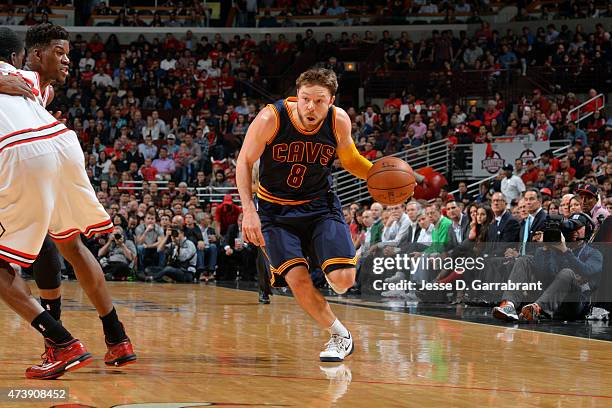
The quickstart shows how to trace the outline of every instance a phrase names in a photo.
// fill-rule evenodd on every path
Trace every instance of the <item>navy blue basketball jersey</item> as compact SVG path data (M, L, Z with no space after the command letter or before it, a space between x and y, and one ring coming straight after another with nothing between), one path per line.
M260 159L259 172L259 188L257 192L258 197L267 201L283 205L299 205L322 196L330 190L332 181L331 174L331 168L336 154L337 140L335 134L335 113L333 105L329 110L328 114L317 129L309 132L301 128L298 118L293 115L287 103L298 101L294 96L267 106L275 111L277 119L277 127L274 137L269 140Z

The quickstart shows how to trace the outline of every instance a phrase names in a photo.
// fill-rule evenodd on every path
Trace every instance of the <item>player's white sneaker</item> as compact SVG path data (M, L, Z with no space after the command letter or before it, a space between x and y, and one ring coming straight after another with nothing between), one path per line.
M334 365L320 366L321 371L323 371L328 380L330 380L327 393L332 403L336 402L346 394L352 379L352 374L350 368L344 364Z
M349 331L348 337L344 337L340 335L336 334L332 334L330 340L325 344L326 348L320 354L320 361L325 362L342 362L345 358L352 354L354 350L354 346L352 337Z
M327 276L327 274L324 274L328 284L333 291L340 295L341 295L347 292L348 289L342 289L338 288L331 282Z

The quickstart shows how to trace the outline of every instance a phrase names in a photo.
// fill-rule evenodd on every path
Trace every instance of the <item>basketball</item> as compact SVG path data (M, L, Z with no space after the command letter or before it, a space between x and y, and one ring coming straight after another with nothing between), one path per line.
M412 168L404 161L395 157L384 157L375 163L369 171L367 181L368 191L374 200L383 204L394 205L401 203L412 197L417 183Z

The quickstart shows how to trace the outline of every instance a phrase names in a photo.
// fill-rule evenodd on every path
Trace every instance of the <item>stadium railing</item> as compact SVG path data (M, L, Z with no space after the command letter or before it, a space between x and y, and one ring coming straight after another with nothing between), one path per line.
M575 123L579 124L585 119L593 115L595 111L599 111L605 108L605 96L602 92L596 96L586 101L572 109L568 113L566 118L568 122L572 121ZM591 104L594 109L595 110L591 110Z

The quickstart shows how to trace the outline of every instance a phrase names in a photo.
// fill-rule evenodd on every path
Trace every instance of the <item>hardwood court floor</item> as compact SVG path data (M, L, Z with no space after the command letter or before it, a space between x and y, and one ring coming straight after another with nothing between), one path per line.
M87 345L96 360L91 365L54 381L28 381L22 376L26 366L35 362L42 349L41 337L2 304L0 308L0 331L3 337L0 352L0 388L42 387L68 388L71 402L98 407L107 407L124 404L174 402L213 403L217 406L352 407L608 407L612 406L612 343L496 326L491 326L343 305L331 306L352 331L356 341L356 353L342 365L318 362L318 353L327 338L302 312L292 298L276 296L268 306L258 306L256 293L212 286L129 283L111 284L118 311L138 352L139 363L122 369L107 369L102 361L105 350L100 321L76 282L65 282L63 320L66 326ZM61 406L61 402L29 403L0 403L0 407L40 407Z

